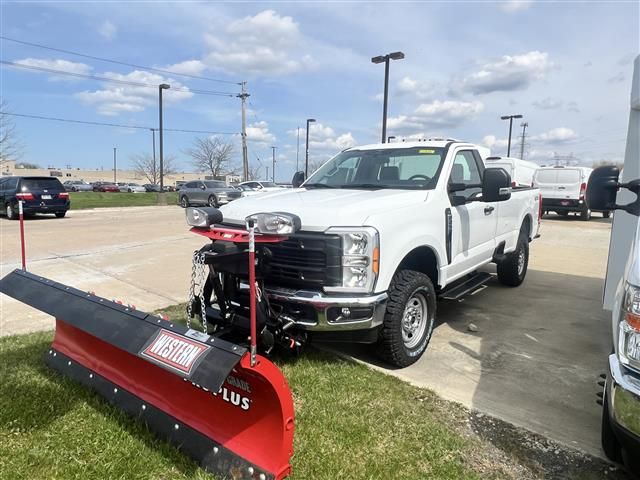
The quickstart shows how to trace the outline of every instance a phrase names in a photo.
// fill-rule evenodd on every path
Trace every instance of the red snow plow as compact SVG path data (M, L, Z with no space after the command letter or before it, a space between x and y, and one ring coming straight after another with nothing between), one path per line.
M280 479L289 475L294 433L294 410L291 392L282 373L265 355L279 347L296 351L305 339L287 333L288 318L280 318L261 294L261 273L264 253L256 254L255 243L277 243L287 238L283 235L255 234L255 225L261 219L247 218L246 230L211 227L222 222L222 214L214 208L192 209L186 213L194 231L210 238L212 242L194 253L188 317L200 316L201 330L179 324L21 270L15 270L0 280L0 292L56 317L55 338L44 359L49 366L98 392L110 402L133 416L144 420L152 430L175 445L209 471L231 479Z

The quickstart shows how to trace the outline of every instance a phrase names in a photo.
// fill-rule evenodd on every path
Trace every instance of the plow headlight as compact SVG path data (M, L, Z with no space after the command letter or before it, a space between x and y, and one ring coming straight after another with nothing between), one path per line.
M251 220L254 222L257 233L276 235L274 234L285 235L294 233L301 229L301 221L299 217L292 214L281 212L275 212L271 213L259 213L251 215L245 220Z
M379 236L377 230L372 227L335 227L327 230L326 234L336 234L342 236L342 285L337 287L325 287L325 291L330 292L370 293L374 287L378 272L379 258Z
M198 208L192 207L188 207L186 210L186 217L187 223L191 226L199 228L207 228L216 223L221 223L224 218L221 211L213 207L202 207Z

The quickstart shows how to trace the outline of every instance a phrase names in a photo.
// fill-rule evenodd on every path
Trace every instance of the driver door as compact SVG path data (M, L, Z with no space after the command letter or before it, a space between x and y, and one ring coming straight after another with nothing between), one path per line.
M447 186L454 184L463 185L465 189L449 193L449 198L451 202L452 226L451 233L451 260L448 277L453 278L467 273L488 262L492 259L496 244L495 235L497 224L497 209L495 203L486 203L482 201L482 175L484 171L484 166L481 159L477 153L471 150L459 150L455 154Z

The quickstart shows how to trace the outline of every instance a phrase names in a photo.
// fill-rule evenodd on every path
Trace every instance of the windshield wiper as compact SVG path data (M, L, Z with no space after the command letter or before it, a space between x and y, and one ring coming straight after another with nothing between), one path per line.
M318 183L309 183L311 184L306 184L302 185L302 187L307 188L331 188L329 189L338 188L334 186L326 184Z
M359 184L351 184L343 185L339 188L348 189L352 188L359 189L357 188L372 189L377 189L394 188L393 186L389 185L382 184L366 183L361 183Z

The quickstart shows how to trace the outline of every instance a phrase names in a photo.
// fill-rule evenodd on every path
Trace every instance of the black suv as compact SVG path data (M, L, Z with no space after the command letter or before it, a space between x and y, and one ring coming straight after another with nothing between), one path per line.
M61 218L65 216L67 211L70 207L69 195L62 184L57 178L47 177L22 177L15 176L11 177L0 178L0 205L4 210L8 219L18 219L18 201L23 200L23 211L25 215L40 213L53 213L56 217Z

